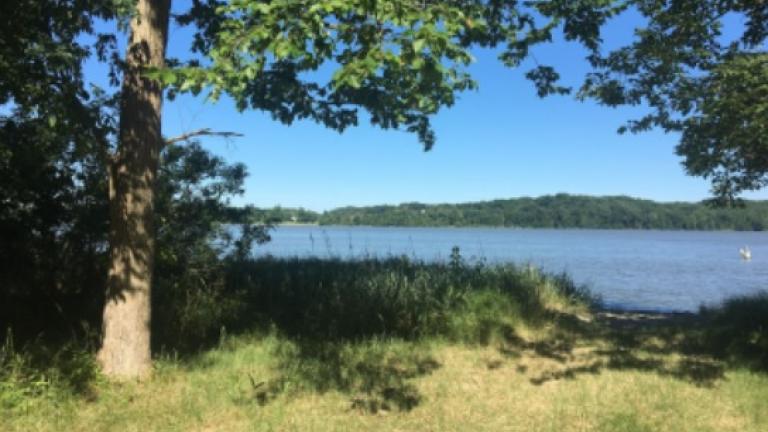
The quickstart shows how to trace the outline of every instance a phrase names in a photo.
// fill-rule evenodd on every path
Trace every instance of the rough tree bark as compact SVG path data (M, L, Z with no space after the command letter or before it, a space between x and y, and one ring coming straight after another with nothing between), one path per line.
M161 67L164 63L171 0L137 0L136 16L132 18L121 95L119 144L110 168L109 190L110 206L110 267L108 275L106 302L103 317L103 337L98 359L104 373L114 379L140 379L148 377L151 371L150 335L151 291L154 255L153 207L154 187L162 144L161 123L162 87L159 83L142 76L142 69L148 66Z

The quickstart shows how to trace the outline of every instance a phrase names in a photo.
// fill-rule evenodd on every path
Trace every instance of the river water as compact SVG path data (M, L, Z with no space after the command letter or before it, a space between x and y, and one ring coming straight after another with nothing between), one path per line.
M669 311L696 311L700 305L715 304L728 297L753 293L768 288L768 232L724 232L629 230L512 229L506 228L415 228L393 227L303 226L281 226L272 231L272 242L256 247L255 255L336 257L345 258L406 256L427 261L448 259L452 246L458 246L463 257L470 261L507 262L536 265L550 272L567 272L578 284L585 284L602 298L605 305L618 308ZM752 251L752 261L742 261L738 250L747 245Z

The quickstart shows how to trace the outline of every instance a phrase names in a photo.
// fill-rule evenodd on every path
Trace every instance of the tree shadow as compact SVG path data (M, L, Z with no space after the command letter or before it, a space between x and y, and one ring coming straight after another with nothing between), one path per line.
M417 378L430 374L442 366L425 347L406 342L381 343L375 340L351 341L331 341L304 339L293 339L280 344L276 350L278 370L283 382L292 382L298 388L308 389L320 393L336 391L350 396L350 410L373 414L383 411L410 411L421 403L423 397L412 381Z
M583 321L565 317L557 317L562 324L545 340L528 342L517 336L507 339L499 348L499 352L507 359L518 361L524 358L546 365L533 373L529 381L535 385L541 385L551 381L573 379L586 374L596 375L605 370L650 372L687 382L698 387L710 388L725 379L726 362L716 356L711 347L701 339L702 317L695 314L674 314L662 313L601 311L597 313L594 321ZM529 368L523 365L520 373L527 373Z
M267 345L270 352L269 371L265 377L248 373L243 376L240 385L230 395L234 403L240 405L256 404L260 406L266 406L281 397L294 398L306 393L323 394L334 392L344 395L349 401L349 410L367 414L391 411L406 412L416 408L424 399L414 381L429 375L442 366L435 358L428 347L414 341L392 340L373 338L354 340L330 340L290 337L283 335L271 339ZM218 361L201 353L195 356L185 356L173 359L190 369L199 370L215 367ZM219 349L227 349L225 344Z

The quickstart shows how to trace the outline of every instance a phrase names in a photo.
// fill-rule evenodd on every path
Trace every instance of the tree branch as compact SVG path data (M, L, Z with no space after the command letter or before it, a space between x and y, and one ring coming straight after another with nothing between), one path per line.
M244 135L239 133L233 132L223 132L213 131L209 128L205 128L185 133L175 137L170 138L166 138L164 141L166 145L168 145L183 141L187 141L194 137L205 136L214 136L226 138L241 137Z

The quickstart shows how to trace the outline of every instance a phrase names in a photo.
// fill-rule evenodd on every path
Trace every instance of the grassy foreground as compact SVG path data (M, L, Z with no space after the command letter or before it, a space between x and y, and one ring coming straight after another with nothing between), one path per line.
M229 310L237 311L213 342L190 351L190 338L177 349L159 349L153 380L142 383L109 384L97 375L90 352L71 347L49 352L34 344L14 349L8 336L0 354L0 431L56 430L91 431L258 431L262 430L329 431L345 430L524 431L768 431L768 376L765 372L765 325L768 296L734 300L720 308L697 315L670 315L592 311L589 294L562 277L546 276L531 268L468 266L456 255L451 263L430 265L402 260L343 262L338 261L260 260L238 270L234 283L247 288ZM205 329L196 312L182 320L188 328Z

